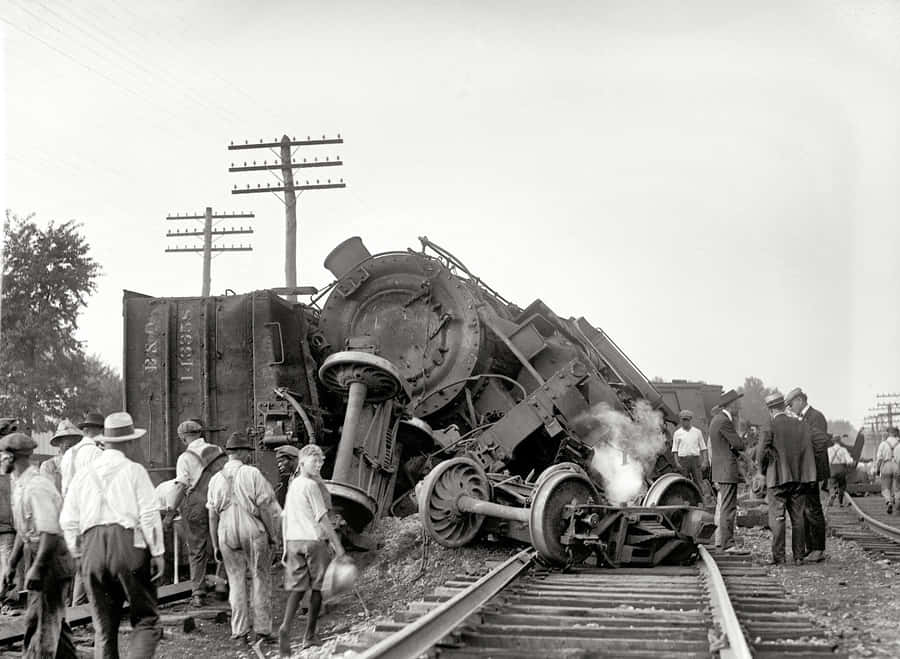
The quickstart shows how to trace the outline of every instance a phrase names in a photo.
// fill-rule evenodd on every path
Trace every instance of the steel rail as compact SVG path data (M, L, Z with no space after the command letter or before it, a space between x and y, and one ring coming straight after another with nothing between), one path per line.
M881 536L894 542L900 543L900 528L890 526L881 522L870 516L861 509L852 496L845 493L846 498L849 499L850 503L860 518L876 533Z
M728 647L720 649L720 656L724 659L752 659L752 653L734 609L723 577L713 557L703 545L697 545L707 575L711 601L714 610L718 611L720 623L728 641Z
M530 567L535 557L535 550L529 549L518 553L468 587L458 593L409 625L384 639L360 655L361 659L414 659L439 642L488 601L500 592L523 572Z

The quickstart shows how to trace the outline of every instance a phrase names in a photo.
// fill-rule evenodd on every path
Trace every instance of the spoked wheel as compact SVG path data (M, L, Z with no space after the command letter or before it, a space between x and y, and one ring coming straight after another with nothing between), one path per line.
M474 539L483 524L484 516L460 511L457 505L458 499L463 495L490 502L490 484L482 467L472 459L464 457L458 457L439 463L424 479L420 493L418 495L420 516L427 533L441 545L453 548L462 546Z
M644 498L642 505L647 507L654 506L680 505L697 506L702 506L703 500L701 491L693 481L675 473L667 473L653 482Z
M584 545L567 546L562 544L561 537L568 527L569 522L565 515L565 506L572 504L597 503L596 489L583 473L568 469L560 469L541 480L533 495L530 516L530 534L532 543L540 556L553 563L562 564L584 560L591 551Z

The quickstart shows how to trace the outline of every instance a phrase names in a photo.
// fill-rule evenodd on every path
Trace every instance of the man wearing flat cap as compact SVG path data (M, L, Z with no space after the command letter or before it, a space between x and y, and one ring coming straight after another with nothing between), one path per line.
M209 481L226 463L225 454L221 447L204 441L202 424L197 419L188 419L178 426L177 433L185 448L176 463L176 489L173 509L168 512L164 521L166 528L171 526L176 514L179 510L187 533L190 564L190 574L193 585L191 606L199 607L204 605L207 590L206 577L212 556L208 512L206 507Z
M212 543L216 560L224 563L230 587L229 600L232 611L231 624L233 640L249 640L251 622L258 641L273 642L270 594L271 590L271 553L280 543L281 506L277 503L274 490L258 468L249 463L254 446L244 433L234 432L226 443L227 463L209 482L207 504ZM252 589L248 598L246 574L251 575Z
M92 462L76 473L65 498L60 520L70 552L80 559L82 576L88 592L95 635L94 644L96 657L119 657L118 638L124 603L128 601L132 632L129 645L129 657L152 657L162 634L158 612L156 581L164 572L164 547L161 521L153 485L145 468L128 457L140 451L135 441L145 435L145 430L134 427L132 418L127 412L117 412L106 417L103 438L105 450Z
M805 561L817 562L825 559L826 537L826 524L821 499L820 488L825 486L830 476L830 468L827 451L832 442L827 430L827 421L823 413L809 405L806 393L798 387L788 392L784 399L794 415L810 428L816 465L816 482L805 487L806 495L805 515L807 548L808 552Z
M672 451L678 469L688 475L701 489L704 499L713 498L706 480L703 475L708 465L708 455L707 446L701 430L692 426L693 413L689 410L682 410L679 414L681 425L673 434Z
M739 394L733 389L722 395L717 405L719 409L710 423L709 436L709 448L712 478L718 490L717 496L716 519L717 526L716 537L716 545L725 551L730 553L738 551L734 539L734 531L737 508L737 488L739 480L739 469L738 464L740 453L745 443L735 429L735 416L739 408L739 400L743 394Z
M765 402L771 416L771 423L762 431L762 438L757 447L756 457L761 473L765 475L769 510L769 525L772 532L772 564L784 564L785 558L786 514L790 518L792 530L792 552L795 563L800 563L805 553L805 530L804 511L806 498L804 486L816 479L815 463L810 429L799 420L786 413L784 397L777 393L766 397Z
M2 463L5 473L13 473L12 492L12 507L17 535L10 563L3 577L3 589L7 591L15 582L16 569L27 545L33 560L24 578L28 599L25 617L23 651L25 657L77 658L70 628L65 619L66 608L64 599L75 570L74 561L67 548L59 520L63 500L52 482L30 463L36 442L23 433L13 433L0 439L0 451L6 456Z

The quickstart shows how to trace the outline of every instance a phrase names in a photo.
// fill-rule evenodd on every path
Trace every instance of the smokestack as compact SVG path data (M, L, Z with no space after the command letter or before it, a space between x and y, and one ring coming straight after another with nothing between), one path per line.
M341 279L361 263L371 257L370 253L364 245L360 237L354 236L343 241L332 250L326 258L324 262L324 267L330 271L337 279Z

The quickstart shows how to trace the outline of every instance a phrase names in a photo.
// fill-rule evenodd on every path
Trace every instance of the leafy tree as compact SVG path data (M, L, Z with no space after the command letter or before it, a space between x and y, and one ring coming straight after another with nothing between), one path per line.
M73 221L57 224L52 222L44 229L40 228L31 215L20 217L7 210L4 226L4 238L0 348L0 402L4 415L17 416L32 430L44 430L68 412L67 407L86 371L86 360L81 344L75 337L79 313L95 288L100 267L89 254L89 246L80 231L81 225Z
M61 417L68 418L76 423L89 411L98 411L105 415L123 409L122 379L116 371L104 362L96 355L90 355L84 359L81 376L73 387Z
M851 446L856 439L857 429L849 421L842 419L828 419L828 432L836 436L840 436L844 434L848 435L848 441Z
M737 391L744 394L740 402L742 419L749 423L760 425L766 422L769 418L768 410L765 404L765 398L769 395L782 392L776 387L767 387L760 378L753 376L748 376L741 387Z

